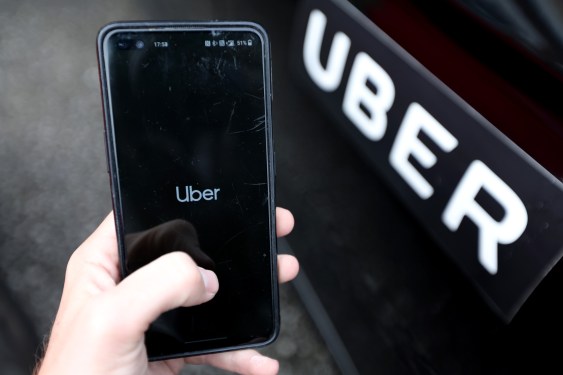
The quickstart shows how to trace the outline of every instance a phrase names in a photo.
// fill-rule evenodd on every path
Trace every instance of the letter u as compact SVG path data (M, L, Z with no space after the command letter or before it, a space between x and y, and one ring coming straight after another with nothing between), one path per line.
M342 32L337 32L334 37L331 45L326 68L324 68L320 61L321 47L327 23L327 17L319 10L313 10L310 15L308 22L304 43L303 50L304 65L312 80L324 91L329 92L335 91L339 86L341 82L350 47L351 41L349 37Z
M180 195L180 189L177 185L176 187L176 196L178 201L182 203L187 202L189 202L189 197L188 186L185 187L185 198L181 198Z

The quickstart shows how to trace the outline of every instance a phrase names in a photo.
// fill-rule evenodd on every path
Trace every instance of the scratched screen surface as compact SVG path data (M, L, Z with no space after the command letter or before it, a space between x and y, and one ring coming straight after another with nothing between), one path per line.
M146 337L149 354L155 356L266 340L273 334L274 326L271 245L269 165L269 123L266 119L263 48L260 35L251 31L215 31L125 32L112 34L106 41L107 74L110 90L120 202L122 212L127 272L131 272L166 252L177 250L188 252L202 267L213 269L218 275L221 290L212 301L199 307L178 309L165 314L154 323Z

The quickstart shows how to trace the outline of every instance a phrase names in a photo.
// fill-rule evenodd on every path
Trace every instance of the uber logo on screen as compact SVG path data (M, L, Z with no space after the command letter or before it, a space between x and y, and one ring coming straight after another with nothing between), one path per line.
M301 82L312 92L324 110L330 112L360 150L395 189L397 193L443 248L457 263L480 289L495 311L507 320L511 319L538 283L561 256L562 234L553 230L553 239L536 244L530 238L538 238L537 228L543 223L556 220L559 208L563 209L563 185L553 177L441 82L348 2L337 0L307 0L302 5L297 24L296 43L301 49L293 58L292 65ZM554 208L539 215L531 207L551 198ZM484 195L489 197L484 201L480 198Z
M198 202L202 200L209 201L217 201L220 188L210 188L202 190L195 189L190 185L183 188L176 186L176 198L178 202L185 203L194 202Z

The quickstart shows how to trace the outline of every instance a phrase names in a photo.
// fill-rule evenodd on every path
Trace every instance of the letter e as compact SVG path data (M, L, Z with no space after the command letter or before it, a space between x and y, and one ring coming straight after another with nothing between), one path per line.
M422 143L418 137L419 132L423 131L427 135L445 152L451 152L458 144L457 139L450 133L431 115L419 103L411 103L401 124L389 156L389 161L392 166L418 195L423 199L428 199L433 195L434 189L430 184L417 170L408 160L411 155L420 163L422 167L428 169L435 165L437 161L437 157Z

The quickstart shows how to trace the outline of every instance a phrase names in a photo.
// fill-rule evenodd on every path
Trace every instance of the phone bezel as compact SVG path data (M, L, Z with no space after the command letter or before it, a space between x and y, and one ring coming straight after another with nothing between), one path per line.
M167 32L202 31L213 29L220 29L224 31L248 31L256 33L262 42L263 78L265 94L264 102L265 110L266 148L269 205L270 257L273 319L271 336L259 343L244 343L232 346L220 346L210 349L191 351L181 351L165 355L149 356L150 361L160 360L228 351L246 348L254 348L266 346L275 341L279 335L280 325L279 293L277 269L277 244L275 214L275 167L272 122L272 84L270 44L268 36L264 28L255 22L243 21L120 21L110 23L101 28L98 33L97 42L98 65L104 122L104 136L111 191L111 198L115 221L122 278L126 277L123 222L114 130L111 101L111 94L108 82L108 76L105 43L108 37L117 32L125 31L138 32L150 31Z

